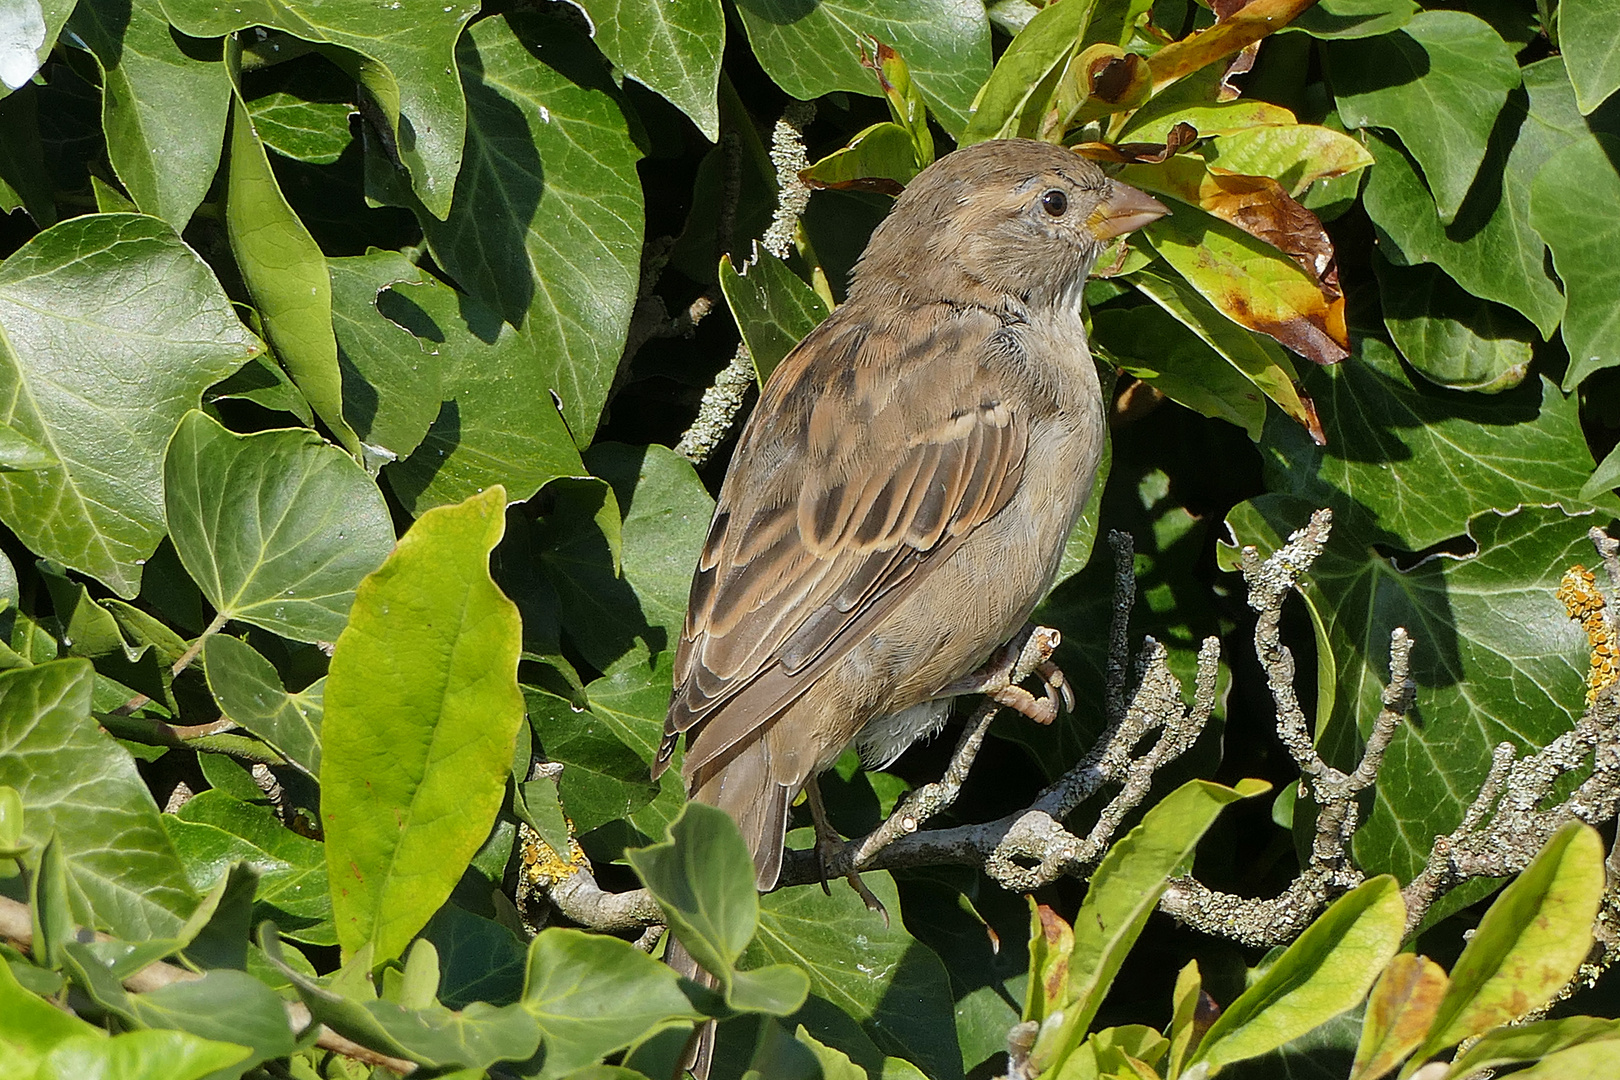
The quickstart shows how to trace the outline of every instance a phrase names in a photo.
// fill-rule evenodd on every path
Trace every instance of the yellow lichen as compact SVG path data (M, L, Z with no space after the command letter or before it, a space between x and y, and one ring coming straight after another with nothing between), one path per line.
M1593 704L1602 692L1620 680L1620 650L1604 612L1606 604L1603 594L1597 587L1594 574L1577 563L1564 574L1556 595L1565 606L1570 618L1580 623L1588 638L1591 657L1591 666L1587 680L1587 705Z
M570 833L567 859L562 857L526 825L520 828L521 856L525 875L531 883L555 882L571 876L576 870L588 867L588 860L582 848Z

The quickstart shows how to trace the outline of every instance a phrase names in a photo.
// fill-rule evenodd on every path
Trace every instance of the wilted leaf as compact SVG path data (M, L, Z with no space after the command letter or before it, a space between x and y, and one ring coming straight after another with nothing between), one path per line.
M898 194L920 169L915 160L915 148L911 134L898 124L884 121L863 130L851 138L847 146L823 158L801 173L801 177L811 188L851 189L876 191L893 196Z
M1253 0L1215 25L1165 46L1149 59L1153 89L1158 91L1197 70L1239 51L1280 29L1317 0Z
M1131 276L1136 287L1195 333L1308 432L1318 446L1326 439L1313 402L1299 387L1299 376L1286 352L1270 340L1254 335L1218 311L1184 278L1170 272L1162 262Z
M1426 957L1410 953L1402 953L1392 958L1372 990L1367 1003L1362 1032L1351 1074L1351 1080L1375 1080L1391 1071L1421 1043L1431 1024L1448 982L1444 969Z
M1221 312L1245 327L1264 333L1316 363L1329 365L1349 355L1342 295L1330 298L1323 286L1326 268L1318 261L1315 275L1279 249L1205 213L1189 209L1152 223L1144 230L1157 252Z

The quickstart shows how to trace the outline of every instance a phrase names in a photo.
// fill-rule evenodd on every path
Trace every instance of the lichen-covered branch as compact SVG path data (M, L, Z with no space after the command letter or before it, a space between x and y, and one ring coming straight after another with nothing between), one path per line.
M799 172L809 167L802 130L814 119L814 105L806 102L791 102L774 127L770 155L777 172L778 206L760 244L775 257L787 258L800 222L811 191L799 178ZM745 342L739 342L736 352L702 396L697 417L673 449L701 467L729 435L755 381L754 364ZM729 200L734 207L735 191Z

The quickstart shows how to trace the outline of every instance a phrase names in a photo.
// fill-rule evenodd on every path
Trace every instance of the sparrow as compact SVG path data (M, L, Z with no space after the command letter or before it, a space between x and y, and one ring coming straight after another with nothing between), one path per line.
M1169 212L1162 204L1059 145L1015 139L983 142L939 158L906 187L856 263L846 301L800 342L772 373L734 451L695 571L674 666L674 690L653 772L661 775L684 732L682 774L689 797L724 809L737 821L753 855L758 889L772 889L780 874L789 808L803 787L853 743L866 763L880 767L944 725L952 698L986 687L984 662L1019 631L1055 577L1067 538L1091 491L1104 444L1106 409L1083 323L1082 295L1089 272L1108 242ZM706 976L674 941L666 957L683 975Z

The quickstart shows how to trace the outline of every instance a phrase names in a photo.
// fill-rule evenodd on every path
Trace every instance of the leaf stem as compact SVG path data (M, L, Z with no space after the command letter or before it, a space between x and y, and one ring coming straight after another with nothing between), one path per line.
M188 667L200 653L207 640L225 627L230 620L229 615L223 612L216 615L212 621L171 667L171 678L176 677ZM115 710L112 715L127 716L152 700L148 695L138 694Z

